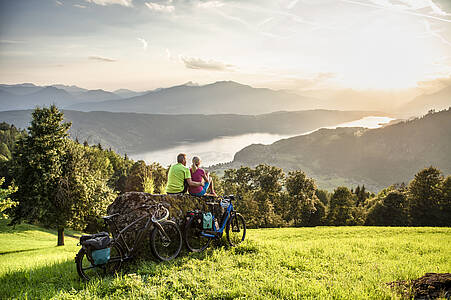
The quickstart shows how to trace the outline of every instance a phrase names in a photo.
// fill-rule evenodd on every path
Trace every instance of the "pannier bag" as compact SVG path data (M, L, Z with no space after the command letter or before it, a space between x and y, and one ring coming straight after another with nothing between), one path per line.
M212 229L213 217L211 212L205 212L207 213L203 213L203 229Z
M105 249L101 249L92 251L91 256L95 265L100 265L104 264L108 262L110 258L110 248L103 248Z
M96 234L88 235L84 235L80 237L80 244L85 247L86 247L88 254L92 259L92 263L95 265L99 265L104 264L110 259L110 250L109 246L111 241L108 232L101 232Z

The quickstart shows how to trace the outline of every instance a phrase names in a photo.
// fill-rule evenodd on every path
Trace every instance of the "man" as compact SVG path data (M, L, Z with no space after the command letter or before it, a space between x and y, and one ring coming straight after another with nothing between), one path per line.
M195 187L204 186L204 182L196 182L191 179L191 175L190 171L186 166L186 154L180 153L177 157L177 164L171 166L168 173L168 180L166 188L166 194L183 194L187 192L188 186Z

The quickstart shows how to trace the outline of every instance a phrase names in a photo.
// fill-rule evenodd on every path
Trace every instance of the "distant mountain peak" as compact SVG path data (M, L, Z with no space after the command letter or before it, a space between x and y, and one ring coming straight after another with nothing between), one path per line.
M248 85L243 84L233 81L217 81L211 84L205 85L208 86L214 86L212 85L221 86L240 87L251 87Z
M199 84L192 81L189 81L184 84L182 85L185 86L199 86Z

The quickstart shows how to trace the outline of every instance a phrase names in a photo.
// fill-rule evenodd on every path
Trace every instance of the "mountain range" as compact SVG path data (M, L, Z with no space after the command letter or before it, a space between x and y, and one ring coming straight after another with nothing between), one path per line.
M407 113L414 113L419 114L417 113L423 114L432 109L437 110L442 110L451 107L451 86L446 87L436 92L429 94L424 94L416 97L401 108L401 110Z
M319 91L312 91L299 94L290 91L256 88L231 81L220 81L211 84L199 85L189 82L182 85L140 92L124 89L119 89L112 92L99 89L95 90L89 90L78 87L58 84L44 87L29 83L13 85L0 84L0 111L26 109L31 109L37 106L49 105L54 103L62 108L74 110L89 111L129 112L159 114L214 114L223 113L257 115L277 111L294 111L310 109L371 110L378 108L383 111L400 114L404 117L423 114L430 109L440 110L451 106L451 86L446 87L432 94L424 94L414 98L412 93L357 91L350 89ZM397 108L395 104L398 100L406 104Z
M85 111L137 112L142 113L175 114L185 113L186 114L215 114L219 113L230 114L260 114L283 110L290 111L302 110L318 106L315 99L308 98L282 91L276 91L264 88L256 88L229 81L223 81L201 86L184 85L152 91L143 95L121 100L112 100L95 103L82 103L73 105L68 107L69 109Z
M233 162L210 168L219 171L233 167L246 166L253 166L263 163L279 166L287 171L300 168L310 176L316 179L321 187L331 189L339 185L351 186L364 184L369 190L377 191L391 184L404 182L408 182L417 171L431 165L437 167L446 175L451 173L451 109L434 113L430 113L421 118L401 122L391 125L376 129L352 128L322 129L307 135L302 135L278 141L270 145L253 144L236 153Z

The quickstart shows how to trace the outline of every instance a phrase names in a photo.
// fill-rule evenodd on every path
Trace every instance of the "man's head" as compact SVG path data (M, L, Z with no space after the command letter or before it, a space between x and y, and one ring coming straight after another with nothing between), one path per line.
M186 154L185 154L182 153L178 154L177 158L177 162L183 164L185 167L186 165Z

